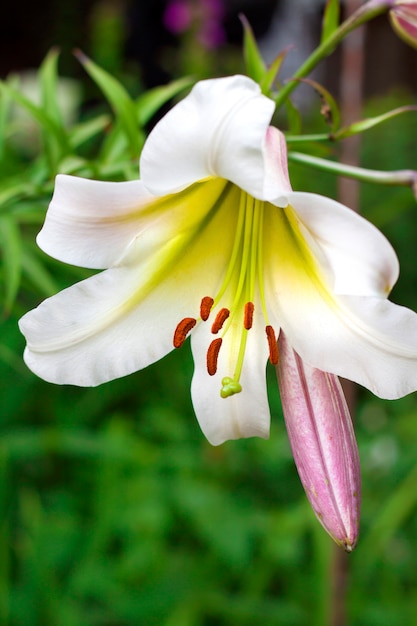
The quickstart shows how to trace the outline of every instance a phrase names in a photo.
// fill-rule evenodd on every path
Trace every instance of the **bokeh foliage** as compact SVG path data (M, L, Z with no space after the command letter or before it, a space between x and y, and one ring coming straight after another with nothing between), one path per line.
M272 423L271 440L236 441L214 449L205 441L196 423L189 395L192 364L187 345L145 371L94 389L54 386L39 380L27 370L21 358L24 342L17 329L17 319L45 297L88 275L86 271L58 263L41 253L35 243L58 172L109 180L137 178L137 161L148 123L162 106L192 84L185 79L132 98L122 85L87 58L80 59L103 95L96 107L83 111L76 122L66 125L58 101L57 53L52 50L38 73L40 104L34 104L23 93L16 78L0 86L0 239L2 255L0 274L3 304L0 340L0 623L13 626L117 626L140 625L187 626L326 625L331 607L336 548L313 517L297 477L284 428L274 372L268 370ZM355 420L363 468L362 538L355 554L336 558L347 569L348 585L345 609L351 626L395 626L417 622L417 403L414 395L395 402L383 402L360 389ZM362 212L389 236L402 262L402 276L392 298L417 310L416 269L417 207L410 191L362 185ZM405 168L415 163L417 123L410 113L364 135L363 165L383 169ZM333 177L293 164L291 172L294 188L336 195L336 183ZM16 108L25 110L35 126L36 143L29 154L13 141L19 128L14 116ZM372 114L394 107L398 99L394 94L390 103L379 100L368 104ZM322 122L312 118L311 127Z

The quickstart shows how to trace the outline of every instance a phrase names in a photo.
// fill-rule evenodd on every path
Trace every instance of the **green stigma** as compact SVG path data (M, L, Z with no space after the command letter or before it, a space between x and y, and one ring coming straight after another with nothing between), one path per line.
M226 398L241 392L242 391L242 387L239 382L230 377L224 377L221 382L222 382L222 387L220 393L221 397Z

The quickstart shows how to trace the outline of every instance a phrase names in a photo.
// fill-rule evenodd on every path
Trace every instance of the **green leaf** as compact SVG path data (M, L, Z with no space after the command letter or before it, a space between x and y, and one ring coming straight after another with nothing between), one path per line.
M58 72L57 67L58 65L59 53L57 49L52 49L48 54L39 69L39 75L41 94L41 101L43 110L48 114L50 118L55 120L60 126L63 126L62 118L58 101Z
M245 16L241 14L239 17L243 25L244 31L243 50L247 74L255 81L260 84L267 73L267 68L260 53L251 27Z
M321 113L324 117L326 122L331 128L331 133L335 134L340 127L341 119L339 108L336 101L328 90L321 85L321 84L314 80L305 78L306 79L300 79L300 81L309 85L317 91L321 97L322 101Z
M262 91L265 95L269 95L273 84L278 74L282 64L288 51L288 48L286 48L277 56L271 65L266 71L266 73L262 79L260 83Z
M333 139L340 139L348 137L356 134L361 133L372 128L401 114L413 111L417 111L417 106L413 105L409 105L400 107L383 114L356 122L347 127L344 127L334 134Z
M109 115L103 114L75 125L69 132L69 138L71 146L75 149L94 138L97 135L104 132L110 125L111 119Z
M6 181L2 182L0 189L0 208L4 205L19 198L25 196L22 183L17 179L16 183L14 178L8 185Z
M48 113L44 111L42 107L35 104L25 96L15 87L5 82L0 82L0 95L10 97L18 104L27 110L32 117L38 122L43 132L51 134L55 139L59 147L62 154L67 154L70 150L70 148L67 135L64 128L53 119Z
M139 124L143 128L161 107L184 90L191 86L194 82L194 80L190 78L186 77L172 82L167 85L157 87L147 91L139 96L136 101L136 107Z
M43 263L39 261L35 253L27 246L22 251L21 259L22 269L25 276L36 288L38 292L44 296L48 297L58 292L59 290L59 285L45 267Z
M340 14L340 0L327 0L326 6L325 6L322 25L321 44L325 42L333 33L337 28L339 24Z
M9 215L4 215L0 217L0 240L4 280L4 313L8 315L13 305L20 285L21 271L21 240L19 228L14 219Z
M5 142L7 134L7 127L12 101L10 95L4 92L2 94L0 91L0 160L3 159Z
M110 129L106 136L101 148L99 156L97 160L99 166L116 162L114 161L125 159L128 155L129 151L128 146L128 139L119 120L110 128Z
M122 127L127 137L131 155L132 158L138 158L142 144L141 135L137 120L136 108L135 104L122 84L107 72L97 65L82 53L79 50L76 55L88 73L102 91L107 99Z
M41 96L41 105L43 110L62 130L65 133L63 122L58 101L58 72L57 68L59 55L57 49L53 49L46 57L40 68L39 73ZM55 174L58 170L58 166L66 151L60 143L55 135L50 133L44 128L42 128L42 137L46 155L49 165L50 171Z
M367 535L363 540L361 546L366 551L368 564L373 564L377 559L386 549L390 540L393 536L404 523L407 518L414 512L417 504L417 492L415 488L417 477L417 464L411 467L409 472L389 495L378 513L373 520L373 524Z

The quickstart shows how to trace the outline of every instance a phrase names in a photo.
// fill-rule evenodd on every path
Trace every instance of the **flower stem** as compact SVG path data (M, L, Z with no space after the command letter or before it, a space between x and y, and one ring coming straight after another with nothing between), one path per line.
M294 74L293 78L288 81L281 89L275 99L277 109L282 106L292 92L298 85L298 80L307 76L322 60L333 52L335 48L348 34L359 26L388 11L391 6L390 0L371 0L363 5L348 18L334 31L332 35L322 42L312 53Z
M379 184L387 186L409 186L417 194L417 171L411 170L379 171L329 160L298 152L288 152L288 160L299 163L308 165L337 175L355 179L360 181Z

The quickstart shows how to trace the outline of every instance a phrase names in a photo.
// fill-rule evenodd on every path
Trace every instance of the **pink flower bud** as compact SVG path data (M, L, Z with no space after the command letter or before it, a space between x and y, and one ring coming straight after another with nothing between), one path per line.
M396 32L402 39L415 48L417 48L417 1L413 0L397 0L392 3L392 8L389 13L392 26Z
M285 421L297 469L308 498L317 517L323 526L339 546L349 552L353 550L357 542L359 527L360 495L360 473L358 449L349 412L338 377L307 365L291 347L281 330L278 343L280 357L277 372Z

